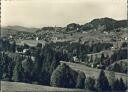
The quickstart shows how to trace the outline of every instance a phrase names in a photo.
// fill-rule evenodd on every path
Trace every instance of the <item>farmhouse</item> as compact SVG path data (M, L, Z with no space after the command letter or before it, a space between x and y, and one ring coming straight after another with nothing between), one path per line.
M124 37L124 40L127 41L128 39L128 37Z
M79 62L79 61L76 55L75 57L74 55L73 60L75 62Z

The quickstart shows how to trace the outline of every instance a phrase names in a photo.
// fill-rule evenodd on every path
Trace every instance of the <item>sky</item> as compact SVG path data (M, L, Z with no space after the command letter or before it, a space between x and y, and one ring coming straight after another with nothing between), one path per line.
M16 25L30 27L35 27L54 26L65 26L70 23L75 23L84 24L92 20L92 19L99 18L109 17L112 18L119 20L126 19L127 15L127 6L126 4L127 0L5 0L2 1L1 18L1 24L2 26L6 26L10 25L11 26Z

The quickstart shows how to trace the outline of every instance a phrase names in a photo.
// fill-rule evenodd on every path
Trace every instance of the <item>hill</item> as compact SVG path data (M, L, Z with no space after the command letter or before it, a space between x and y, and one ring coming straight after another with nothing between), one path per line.
M92 30L90 29L103 30L104 32L104 30L108 31L119 28L124 28L128 27L128 21L126 20L115 20L111 18L106 18L108 17L105 18L95 19L88 23L84 24L81 28L83 30Z
M29 27L31 28L20 26L17 25L13 26L7 26L3 27L3 29L10 30L18 31L22 31L25 32L23 31L28 32L34 32L39 28L35 28Z
M48 31L52 31L67 32L72 32L70 31L76 32L80 32L92 30L103 31L111 31L115 29L123 28L127 28L128 26L128 20L117 20L110 18L106 17L104 18L98 18L91 21L82 25L75 23L71 23L67 25L68 26L61 28L63 27L44 27L37 31L35 31L39 33L37 34Z
M32 33L36 31L37 30L39 29L37 28L31 28L20 26L16 26L18 25L14 26L6 26L1 28L2 35L5 36L9 34L15 34L17 32L28 32Z
M11 34L15 34L15 32L29 32L34 33L40 35L38 34L43 34L45 32L63 32L61 33L66 32L72 32L70 31L76 32L80 32L92 30L108 31L112 31L113 29L126 28L128 27L128 20L113 20L115 19L104 17L106 18L99 18L98 20L98 18L91 21L82 25L74 23L71 23L69 24L65 27L49 27L35 28L31 28L20 26L8 26L2 27L2 29L1 30L3 35Z

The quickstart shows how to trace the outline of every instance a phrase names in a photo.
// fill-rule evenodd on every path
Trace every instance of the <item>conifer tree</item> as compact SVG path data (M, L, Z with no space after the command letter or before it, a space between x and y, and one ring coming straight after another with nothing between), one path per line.
M123 92L127 91L126 90L126 87L122 78L121 77L119 82L120 86L120 90Z
M85 79L85 89L90 90L95 90L95 86L94 88L95 83L95 79L94 79L90 77L89 77Z
M97 80L96 87L98 92L109 91L110 91L110 86L107 78L104 71L102 69Z
M111 71L109 72L109 76L108 80L109 78L109 83L111 87L112 91L114 89L113 85L114 85L115 80L116 82L115 76L115 72Z
M78 74L77 81L76 88L84 88L85 75L84 72L79 71Z
M118 79L117 78L113 85L113 90L115 91L119 91L120 89L120 83Z
M24 81L24 73L22 65L20 61L18 63L17 61L17 65L16 63L13 73L13 75L12 80L15 81Z

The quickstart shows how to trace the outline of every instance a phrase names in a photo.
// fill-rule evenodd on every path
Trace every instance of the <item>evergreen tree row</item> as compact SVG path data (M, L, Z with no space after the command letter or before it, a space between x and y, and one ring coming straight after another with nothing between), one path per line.
M58 87L71 88L78 88L92 91L97 92L124 92L126 91L126 86L122 79L122 78L119 80L115 78L115 76L114 72L110 72L109 76L109 80L106 76L104 71L102 69L97 79L95 79L91 77L86 77L84 73L80 71L77 71L77 72L71 69L68 65L64 64L63 64L61 65L60 65L56 68L52 74L50 84L52 86Z

